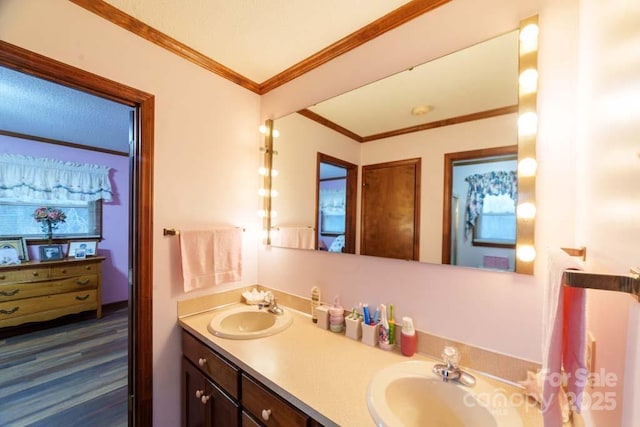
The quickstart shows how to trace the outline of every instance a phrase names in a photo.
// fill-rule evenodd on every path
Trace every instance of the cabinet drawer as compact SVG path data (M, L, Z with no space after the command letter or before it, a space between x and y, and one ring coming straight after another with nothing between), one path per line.
M272 427L279 426L286 427L297 426L306 427L308 419L307 415L296 409L284 400L250 378L242 373L242 406L246 410L267 427Z
M98 279L97 275L85 275L80 276L55 280L42 281L29 283L19 283L8 285L0 285L0 302L40 296L45 295L77 291L82 290L97 289Z
M45 280L49 278L49 268L45 267L40 268L33 268L16 270L6 271L2 271L0 267L0 285L13 283L17 283L28 282L36 280Z
M54 278L66 277L80 275L94 274L100 272L100 263L93 262L91 263L82 264L78 265L74 265L56 266L51 268L51 277Z
M43 312L52 311L65 307L77 305L87 306L89 310L96 307L96 290L88 290L86 291L72 292L60 294L36 297L4 302L0 302L0 321Z
M238 369L225 360L188 333L184 331L182 333L182 346L184 356L205 373L211 379L233 398L238 399L239 373Z

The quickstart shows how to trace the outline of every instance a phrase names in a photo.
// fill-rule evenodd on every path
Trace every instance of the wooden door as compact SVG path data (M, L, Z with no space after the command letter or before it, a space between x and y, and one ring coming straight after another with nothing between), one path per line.
M420 178L421 162L419 158L373 165L363 166L362 197L361 246L360 254L365 255L412 260L419 260L419 228L420 206Z

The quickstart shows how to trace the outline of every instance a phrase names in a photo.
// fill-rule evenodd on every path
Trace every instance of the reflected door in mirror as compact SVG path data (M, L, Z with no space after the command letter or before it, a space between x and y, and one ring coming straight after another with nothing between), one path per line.
M419 228L420 206L420 174L421 162L419 158L373 165L363 166L361 246L360 254L365 255L413 260L419 260Z

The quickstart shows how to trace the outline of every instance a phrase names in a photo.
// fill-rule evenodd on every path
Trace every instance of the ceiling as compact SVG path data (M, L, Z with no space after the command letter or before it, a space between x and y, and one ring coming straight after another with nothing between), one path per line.
M198 0L180 1L158 0L70 0L78 5L97 13L117 24L132 18L133 22L127 29L134 31L142 24L144 31L155 30L221 65L244 79L260 82L274 78L313 56L360 31L366 30L367 34L356 37L360 42L393 28L393 24L379 24L380 19L395 11L393 23L403 22L449 0L262 0ZM0 131L61 141L121 152L129 152L129 116L131 108L40 79L0 67Z

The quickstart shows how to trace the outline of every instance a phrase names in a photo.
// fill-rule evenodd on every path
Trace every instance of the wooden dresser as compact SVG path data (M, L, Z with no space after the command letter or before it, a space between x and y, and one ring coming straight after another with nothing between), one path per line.
M16 326L24 323L50 320L62 316L95 309L97 318L101 318L101 264L106 257L97 256L84 259L68 259L44 262L36 261L28 262L18 265L0 266L0 327Z

